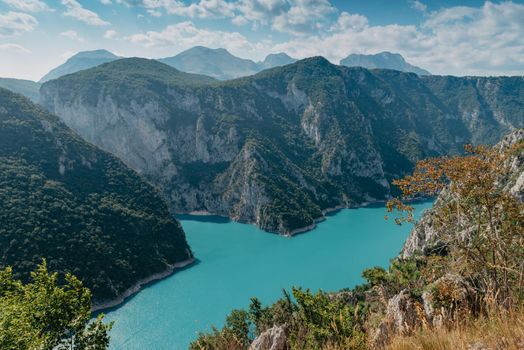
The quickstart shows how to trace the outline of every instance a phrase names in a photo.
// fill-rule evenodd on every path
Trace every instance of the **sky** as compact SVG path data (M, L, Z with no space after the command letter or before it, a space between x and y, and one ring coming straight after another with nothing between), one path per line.
M372 54L383 51L398 52L409 62L428 70L434 74L465 75L524 75L524 0L505 1L449 0L432 1L426 0L49 0L0 0L0 76L37 80L76 52L103 48L122 56L135 56L152 58L167 57L197 45L215 48L224 47L234 55L260 61L269 53L285 52L296 59L322 55L334 63L352 53Z

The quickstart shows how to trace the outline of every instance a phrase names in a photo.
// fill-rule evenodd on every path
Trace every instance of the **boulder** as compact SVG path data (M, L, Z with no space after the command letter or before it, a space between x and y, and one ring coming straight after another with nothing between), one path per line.
M261 333L252 343L249 348L251 350L282 350L287 349L287 330L285 326L278 326L276 325L271 328Z
M424 315L421 304L417 301L413 299L407 290L402 290L400 293L389 299L385 318L384 319L376 331L372 340L374 347L382 347L387 344L396 336L408 336L417 328L421 326L425 322Z

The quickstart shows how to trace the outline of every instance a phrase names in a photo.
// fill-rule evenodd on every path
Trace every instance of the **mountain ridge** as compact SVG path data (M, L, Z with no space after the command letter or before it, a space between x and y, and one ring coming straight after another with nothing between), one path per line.
M104 63L119 59L120 57L105 49L98 49L100 50L85 51L81 51L70 57L62 64L50 71L39 80L40 84L50 80L55 79L68 74L75 73L78 71L94 67Z
M332 65L326 58L314 57L281 67L269 69L251 76L194 87L175 86L166 81L157 81L158 87L152 90L145 75L139 84L141 91L134 89L124 94L109 85L90 84L115 69L112 64L44 84L41 91L44 105L57 114L70 126L90 141L115 154L161 189L175 212L206 211L256 225L268 231L290 234L304 227L312 227L328 208L354 206L366 202L385 199L392 193L389 184L391 180L410 171L415 161L431 156L460 153L465 142L494 142L510 127L522 127L522 98L524 83L522 77L469 79L432 76L426 77L390 70L372 70ZM141 95L148 96L147 103L141 102ZM124 85L131 79L122 75Z
M36 103L39 99L39 91L41 84L30 80L10 78L0 78L0 87L14 92L19 93L27 97L32 101Z
M406 72L411 72L420 75L432 75L429 71L413 65L407 62L401 54L385 51L374 54L367 55L365 54L351 54L340 61L340 65L344 65L349 67L358 66L370 69L380 68L381 69L391 69Z
M254 74L263 70L277 66L292 63L297 60L284 53L271 54L267 55L264 61L256 62L233 55L230 52L223 48L214 49L203 46L195 46L173 56L155 59L160 62L167 64L181 71L202 75L207 75L216 79L225 80L237 78ZM95 67L101 64L124 58L116 55L104 49L99 50L85 51L80 51L74 55L65 62L52 70L40 79L39 83L58 78L65 75L78 72L78 71Z

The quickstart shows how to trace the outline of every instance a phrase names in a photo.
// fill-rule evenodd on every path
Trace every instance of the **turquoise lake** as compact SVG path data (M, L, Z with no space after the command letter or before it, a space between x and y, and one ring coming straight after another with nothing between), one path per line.
M248 307L251 296L257 296L263 303L269 303L281 297L283 288L289 289L293 286L300 286L316 290L334 291L347 287L352 287L362 282L361 273L364 268L375 266L387 266L390 258L397 256L412 226L396 226L392 220L384 221L385 209L382 205L355 209L345 209L331 215L314 230L289 238L264 232L251 225L237 223L219 219L182 217L181 222L198 262L190 267L177 272L168 278L148 286L121 306L106 313L106 320L115 322L111 335L111 349L186 349L199 331L209 330L212 325L220 326L228 313L234 308ZM417 216L432 204L428 202L415 205Z

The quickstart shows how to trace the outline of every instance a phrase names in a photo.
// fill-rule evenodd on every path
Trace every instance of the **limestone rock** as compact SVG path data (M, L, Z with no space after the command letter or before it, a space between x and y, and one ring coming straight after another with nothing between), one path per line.
M396 336L408 336L417 328L421 326L424 322L422 308L419 302L413 299L407 290L402 290L401 292L389 300L385 318L376 331L372 341L375 346L380 347L387 344Z
M285 326L278 326L276 325L271 328L265 331L258 336L252 343L249 348L251 350L283 350L287 348L287 330Z

